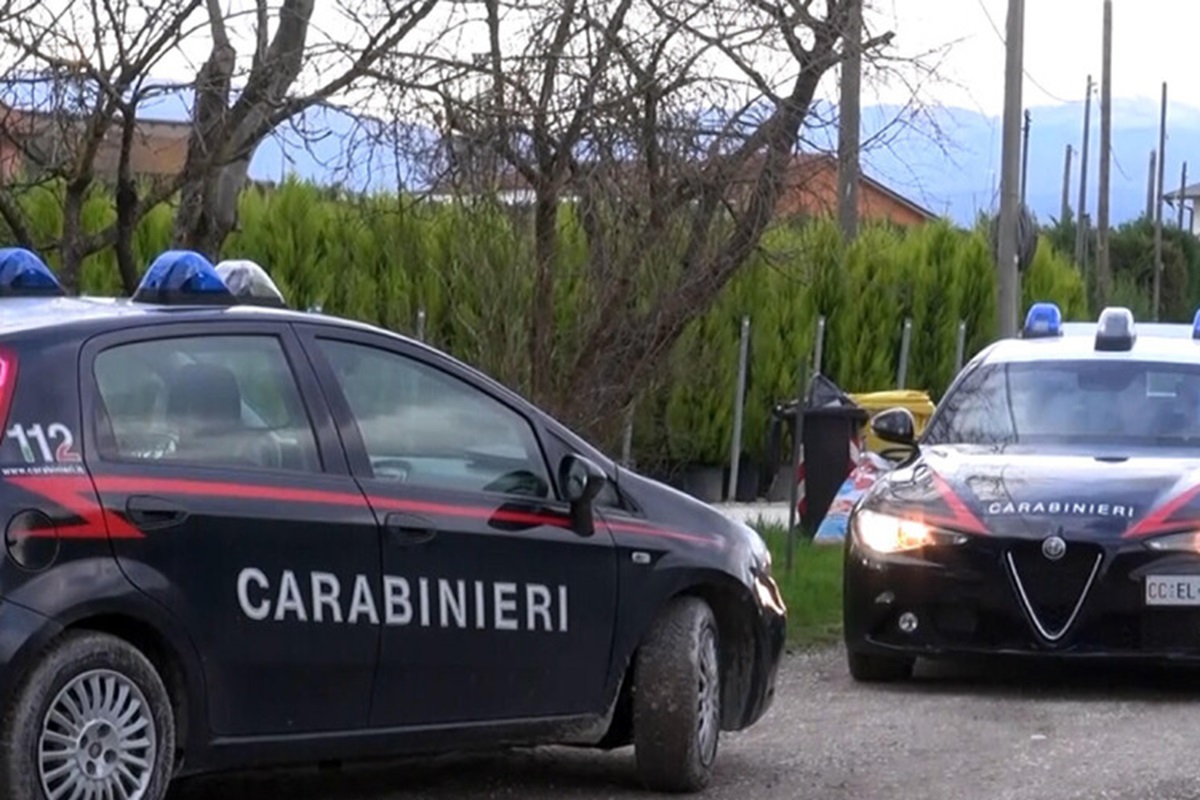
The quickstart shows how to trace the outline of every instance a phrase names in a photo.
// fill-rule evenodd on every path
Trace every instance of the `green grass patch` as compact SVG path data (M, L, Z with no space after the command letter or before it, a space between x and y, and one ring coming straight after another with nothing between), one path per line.
M787 568L787 529L782 526L754 524L769 545L773 555L773 573L779 585L788 610L789 644L803 646L829 644L840 640L842 633L842 573L843 551L841 544L814 544L806 537L797 535L791 570Z

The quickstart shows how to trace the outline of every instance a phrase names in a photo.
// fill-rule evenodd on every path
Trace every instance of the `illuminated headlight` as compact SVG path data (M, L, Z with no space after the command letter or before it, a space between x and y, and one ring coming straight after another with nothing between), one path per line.
M1200 532L1188 531L1145 540L1145 546L1150 549L1165 552L1181 552L1200 553Z
M893 515L867 510L858 510L853 519L854 532L866 548L882 554L897 553L917 550L930 545L960 545L972 538L966 534L936 529L922 522Z
M880 553L894 553L918 549L933 543L932 530L924 523L895 516L867 510L859 510L854 519L855 530L859 539L867 548Z

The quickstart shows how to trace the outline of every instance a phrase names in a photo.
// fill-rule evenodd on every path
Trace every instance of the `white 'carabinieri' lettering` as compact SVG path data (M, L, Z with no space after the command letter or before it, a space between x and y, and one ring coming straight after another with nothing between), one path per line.
M278 601L276 606L275 621L282 621L289 611L294 613L299 621L303 622L307 621L307 614L295 575L291 570L285 570L280 585Z
M265 574L260 570L252 568L246 568L239 574L237 591L240 605L243 612L250 619L256 621L262 621L268 618L271 612L271 605L269 600L264 600L254 606L249 598L249 585L252 580L265 592L269 587L269 583Z
M364 613L373 625L379 625L379 617L373 596L366 576L360 575L356 578L351 605L347 620L351 624L356 624L360 615Z
M986 508L986 515L996 516L1029 515L1033 516L1052 515L1065 515L1115 517L1131 519L1135 517L1135 509L1132 505L1080 502L1032 502L991 502Z
M367 622L372 625L403 626L414 624L427 628L567 633L569 629L568 586L533 583L471 581L420 576L414 579L385 574L377 587L367 575L357 575L345 582L330 572L315 572L299 576L292 570L283 570L276 582L260 569L247 566L239 572L235 586L240 609L248 620L352 625Z

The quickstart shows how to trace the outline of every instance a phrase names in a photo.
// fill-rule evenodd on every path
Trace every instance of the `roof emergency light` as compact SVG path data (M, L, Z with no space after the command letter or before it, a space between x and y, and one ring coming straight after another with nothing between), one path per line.
M1200 310L1197 311L1194 317L1192 339L1200 339Z
M1057 304L1050 302L1040 302L1032 305L1027 315L1023 330L1023 338L1036 338L1057 337L1062 335L1062 316L1061 311Z
M1095 349L1099 351L1126 351L1131 349L1136 339L1136 331L1133 313L1128 308L1120 307L1108 307L1103 310L1099 317L1095 340Z
M215 268L218 275L240 303L286 308L287 304L281 292L262 266L251 260L238 259L221 261Z
M200 253L186 250L171 250L160 254L152 263L143 277L132 299L136 302L168 304L230 304L233 300L233 295L209 260Z
M64 296L65 292L59 281L44 261L32 251L18 247L0 248L0 296Z

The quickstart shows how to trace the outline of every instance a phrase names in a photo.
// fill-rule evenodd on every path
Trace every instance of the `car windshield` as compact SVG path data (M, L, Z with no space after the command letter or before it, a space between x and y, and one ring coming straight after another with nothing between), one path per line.
M1200 365L1115 360L1050 360L983 365L969 374L942 400L942 407L923 438L929 444L994 445L1100 445L1111 444L1136 447L1176 447L1200 445Z

